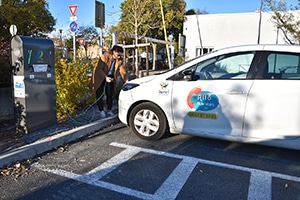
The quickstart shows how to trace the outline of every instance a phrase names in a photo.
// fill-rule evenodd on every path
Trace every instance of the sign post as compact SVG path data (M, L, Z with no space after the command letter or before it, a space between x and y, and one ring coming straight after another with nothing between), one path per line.
M77 17L75 15L78 8L78 5L70 5L69 8L70 11L72 16L70 17L70 21L71 21L69 25L70 30L73 34L73 60L76 61L76 47L75 32L77 31L78 27L77 21L76 23Z

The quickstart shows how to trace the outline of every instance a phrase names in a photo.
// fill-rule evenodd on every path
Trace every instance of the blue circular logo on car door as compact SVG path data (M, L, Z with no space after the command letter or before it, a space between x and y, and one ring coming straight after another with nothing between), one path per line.
M202 91L201 88L193 88L195 89L191 90L188 96L188 106L195 109L195 111L209 111L215 109L219 104L219 100L217 96L211 92L207 91Z

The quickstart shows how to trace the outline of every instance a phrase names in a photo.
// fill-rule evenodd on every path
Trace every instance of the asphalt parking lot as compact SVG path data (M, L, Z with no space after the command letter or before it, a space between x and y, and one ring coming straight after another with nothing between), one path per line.
M184 199L191 198L204 199L208 197L215 199L229 198L234 199L274 199L274 196L282 197L289 186L289 182L294 187L300 187L300 177L293 176L261 170L192 157L144 148L115 142L111 142L110 146L125 149L97 167L84 174L79 174L72 172L59 169L51 169L37 163L33 166L40 170L80 182L84 183L141 199ZM300 195L296 193L295 199ZM285 183L285 187L282 187L282 183ZM142 164L143 169L139 170Z

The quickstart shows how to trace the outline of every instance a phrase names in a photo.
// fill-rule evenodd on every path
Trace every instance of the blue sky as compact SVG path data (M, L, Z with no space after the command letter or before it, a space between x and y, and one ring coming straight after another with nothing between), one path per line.
M69 7L71 5L78 5L78 8L76 12L78 26L94 25L94 10L95 0L47 0L49 7L50 11L55 19L57 20L56 29L58 34L58 29L63 29L65 34L70 34L69 30L69 26L71 14ZM260 0L184 0L187 4L186 10L193 9L198 9L202 10L205 9L209 14L230 13L252 12L260 8ZM119 19L120 11L120 5L123 0L98 0L105 4L105 21L108 26L116 25ZM286 0L286 3L296 5L298 0Z

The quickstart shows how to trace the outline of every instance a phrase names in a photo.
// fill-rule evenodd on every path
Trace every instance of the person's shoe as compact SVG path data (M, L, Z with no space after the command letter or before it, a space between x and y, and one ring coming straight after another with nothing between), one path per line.
M107 116L110 117L115 115L112 111L108 111L110 112L107 112Z
M106 115L105 111L101 111L100 114L100 118L105 118L106 116Z

